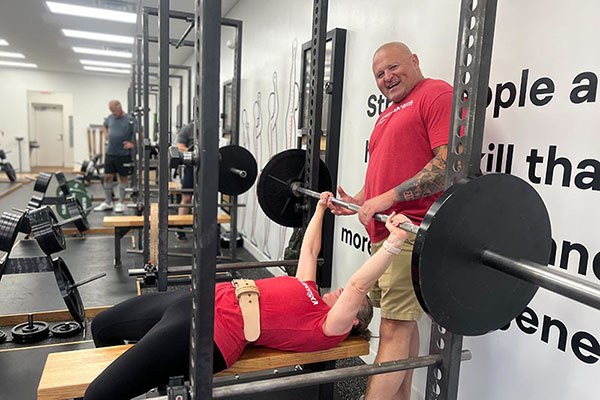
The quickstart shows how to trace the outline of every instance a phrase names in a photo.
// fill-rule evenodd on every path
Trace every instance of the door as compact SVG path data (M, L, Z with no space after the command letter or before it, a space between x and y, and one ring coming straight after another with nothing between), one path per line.
M58 105L44 105L34 104L33 127L31 141L37 141L40 147L33 151L31 166L56 167L64 167L64 146L63 113L62 106Z

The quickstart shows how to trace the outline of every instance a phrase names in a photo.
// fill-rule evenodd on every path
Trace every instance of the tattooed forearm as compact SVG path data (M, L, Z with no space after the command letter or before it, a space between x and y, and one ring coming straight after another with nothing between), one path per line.
M447 146L440 146L434 149L434 156L430 162L418 173L415 176L399 185L394 189L397 196L397 201L408 201L430 196L443 190L444 186L447 152Z

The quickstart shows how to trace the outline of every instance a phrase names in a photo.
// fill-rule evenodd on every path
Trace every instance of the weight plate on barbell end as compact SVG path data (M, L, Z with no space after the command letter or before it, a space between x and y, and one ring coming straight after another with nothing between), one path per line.
M69 215L73 217L81 217L73 222L79 232L83 232L89 230L89 222L87 219L87 214L79 200L76 194L71 194L65 198L66 207ZM89 209L91 209L91 199L88 200L87 207Z
M63 172L56 172L55 175L56 179L58 183L58 187L56 191L57 196L61 196L62 195L66 196L70 194L70 188L68 184L68 182Z
M33 195L29 201L27 205L27 208L30 209L36 209L40 207L44 201L43 196Z
M257 165L254 156L246 149L240 146L234 145L230 145L219 148L219 192L228 195L238 195L244 193L252 187L256 179L257 173ZM246 172L246 177L242 177L238 174L231 172L231 167Z
M277 154L270 159L261 172L257 185L257 197L261 208L268 218L281 225L289 227L301 227L303 222L303 213L301 207L306 196L298 196L292 191L291 184L296 183L304 183L306 151L299 149L290 149ZM331 177L326 164L320 159L319 169L318 192L332 191Z
M446 190L438 200L431 206L422 223L416 238L412 258L412 274L413 286L420 304L433 320L451 332L467 336L481 335L503 327L522 312L536 293L538 286L483 264L480 257L484 250L490 250L514 259L527 260L547 265L551 248L551 227L548 212L540 196L526 181L508 174L488 174L457 183Z
M4 343L7 339L7 336L5 332L1 330L0 331L0 344Z
M40 173L39 173L36 179L33 190L40 193L45 194L48 188L50 182L52 178L53 174L49 173L42 172Z
M64 301L71 315L76 322L82 324L85 318L85 309L77 287L73 287L74 281L73 277L64 261L61 257L58 257L53 260L55 278Z
M33 343L41 341L45 339L49 336L49 327L47 323L42 321L33 321L31 329L28 322L22 323L15 326L11 329L12 338L14 342L22 344Z
M57 338L69 338L77 335L82 332L82 328L80 324L76 322L72 321L67 322L59 323L52 326L50 330L53 336Z
M24 220L28 219L23 215L25 214L21 213L17 214L9 212L3 212L0 218L0 250L6 252L10 252L16 240L18 234L24 226Z
M80 172L86 175L88 167L90 163L90 161L88 160L84 160L81 165Z
M62 251L66 248L66 241L62 229L58 224L58 220L52 209L48 206L44 206L28 212L31 231L44 254L49 255Z

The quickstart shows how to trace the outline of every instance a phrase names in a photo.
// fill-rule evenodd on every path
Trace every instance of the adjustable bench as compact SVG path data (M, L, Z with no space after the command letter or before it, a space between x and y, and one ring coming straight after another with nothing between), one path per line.
M103 226L114 228L114 241L115 253L114 266L121 266L121 239L132 229L142 229L144 226L144 216L128 215L124 215L122 216L106 216L103 220ZM168 227L184 227L193 225L193 214L188 214L186 215L168 215ZM227 214L219 213L217 217L217 223L220 224L228 223L231 221L231 217Z
M89 384L114 360L133 345L116 346L54 353L49 354L41 377L37 392L38 400L56 400L77 398L83 396ZM369 343L360 337L350 337L334 348L327 350L307 353L289 352L260 347L247 347L240 359L230 368L217 374L219 376L237 374L276 369L290 366L319 363L326 368L334 368L335 360L352 357L356 357L369 354ZM332 385L328 394L323 398L332 398Z

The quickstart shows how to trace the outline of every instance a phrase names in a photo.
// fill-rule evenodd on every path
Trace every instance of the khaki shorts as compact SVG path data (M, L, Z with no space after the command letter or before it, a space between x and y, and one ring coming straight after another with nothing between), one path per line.
M411 261L415 235L412 233L402 246L402 250L400 254L394 257L390 266L374 285L370 292L370 296L375 307L381 308L381 317L388 319L399 320L419 320L423 312L417 299L413 288L411 276ZM381 249L383 241L372 244L372 255Z

